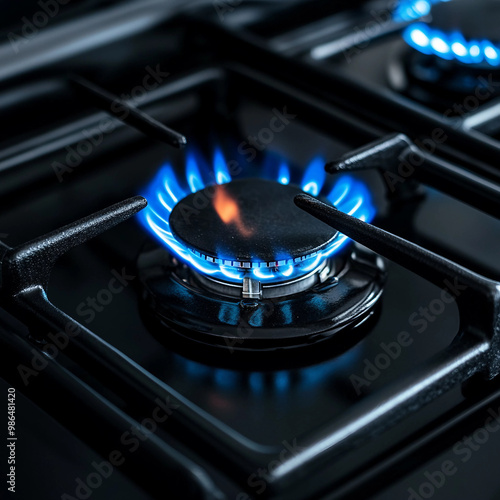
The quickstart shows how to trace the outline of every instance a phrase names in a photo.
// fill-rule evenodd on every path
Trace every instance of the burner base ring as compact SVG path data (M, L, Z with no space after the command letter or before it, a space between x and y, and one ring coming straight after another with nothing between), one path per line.
M277 351L284 352L318 343L336 336L342 331L348 332L363 323L370 317L382 294L385 277L385 263L380 257L365 248L356 244L335 259L335 273L331 273L324 281L318 280L308 289L294 295L259 299L246 299L224 296L202 287L200 281L193 277L192 268L179 262L163 248L157 248L142 253L138 261L138 269L142 290L141 314L154 335L164 343L172 345L177 337L203 347L205 355L208 348L220 352L272 353Z
M455 107L458 103L467 111L473 111L479 106L499 96L498 85L500 78L500 69L489 66L466 65L457 61L450 61L442 59L436 56L423 54L408 46L402 41L391 55L387 70L387 77L390 87L396 91L406 95L415 100L437 108L457 114ZM469 104L466 100L467 96L473 100L473 109L468 109Z

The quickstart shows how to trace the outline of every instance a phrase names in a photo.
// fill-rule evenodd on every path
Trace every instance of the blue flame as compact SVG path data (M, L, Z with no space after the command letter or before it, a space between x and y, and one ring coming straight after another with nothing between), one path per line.
M500 46L492 41L484 40L466 40L462 34L456 31L450 33L431 28L428 24L421 22L410 24L403 32L403 38L410 46L427 55L434 55L446 60L455 60L465 64L476 65L484 63L494 67L500 65ZM393 16L396 21L414 21L430 13L433 4L452 0L402 0L395 9Z
M278 176L278 180L281 184L286 185L288 185L290 181L290 172L288 166L284 161L280 165Z
M231 181L231 176L221 150L218 148L215 150L213 163L214 165L215 176L217 184L222 184L227 183Z
M187 179L191 192L194 193L200 190L204 187L200 170L199 171L198 163L195 158L193 153L188 153L187 157L186 168L186 173Z
M456 60L465 64L476 64L486 63L491 66L500 66L500 49L498 45L488 41L466 40L459 32L447 33L433 29L424 23L415 23L410 26L404 31L403 36L406 42L417 50L425 54L437 56L447 60Z
M341 249L350 240L341 233L323 250L304 257L294 259L277 249L274 263L261 262L243 263L236 262L229 256L221 254L218 258L204 258L188 248L174 237L169 224L169 216L175 205L190 193L196 192L209 185L231 182L231 175L221 150L217 148L214 152L212 170L208 167L200 156L191 151L186 154L185 179L179 178L170 164L166 164L161 168L148 187L144 195L148 200L148 206L137 215L142 224L163 244L174 254L203 274L221 278L227 281L240 282L246 275L262 281L283 281L306 274L320 265L323 260ZM363 183L348 176L341 176L325 198L340 210L367 222L373 219L375 212L369 191ZM317 157L312 159L304 171L293 173L286 161L280 160L277 168L265 170L268 179L272 170L275 181L285 184L293 183L301 186L304 191L316 196L322 193L326 178L323 159Z
M432 5L438 3L451 0L401 0L393 11L393 19L398 22L407 22L415 20L427 15L431 12Z
M324 167L325 163L320 157L315 157L310 163L306 168L306 169L301 185L303 191L313 196L317 196L321 190L325 181L326 175Z

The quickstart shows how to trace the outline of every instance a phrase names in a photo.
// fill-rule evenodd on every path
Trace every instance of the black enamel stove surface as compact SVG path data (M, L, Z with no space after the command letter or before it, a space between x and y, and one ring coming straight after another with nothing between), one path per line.
M0 372L2 393L15 386L17 397L17 498L100 498L325 499L477 498L498 498L499 433L493 430L500 409L498 295L500 232L500 146L495 137L494 95L463 116L459 127L441 108L465 102L467 93L445 103L440 96L397 91L388 78L391 63L406 71L408 48L401 37L402 26L387 21L387 6L380 2L312 2L201 4L188 12L154 2L127 7L118 2L82 10L51 26L79 39L74 52L64 56L41 32L38 47L47 57L35 59L28 43L21 63L5 54L0 96L5 104L4 139L0 146ZM190 264L146 227L138 212L148 213L142 198L162 168L177 181L187 196L161 215L179 245L198 265ZM329 193L342 183L364 186L376 213L370 225L333 208ZM197 184L216 165L214 151L221 151L232 179L218 166L224 182ZM375 17L381 30L364 46L350 36ZM110 475L89 476L118 449L123 459ZM338 39L345 50L318 60L312 55ZM187 158L192 154L209 169L193 180ZM340 233L352 237L337 251L319 260ZM283 126L274 127L276 116L284 117ZM321 169L311 168L320 157Z

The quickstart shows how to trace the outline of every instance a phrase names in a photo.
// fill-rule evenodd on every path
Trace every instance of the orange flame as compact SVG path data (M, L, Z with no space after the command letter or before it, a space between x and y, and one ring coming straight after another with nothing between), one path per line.
M243 236L248 237L253 234L253 229L247 228L242 220L237 202L227 193L223 186L217 186L213 202L213 205L218 215L225 224L234 224Z

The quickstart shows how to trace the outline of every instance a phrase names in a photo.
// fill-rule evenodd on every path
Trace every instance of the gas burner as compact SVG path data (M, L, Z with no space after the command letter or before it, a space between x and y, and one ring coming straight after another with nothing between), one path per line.
M423 102L447 105L455 100L457 96L480 92L484 100L491 99L497 95L495 82L500 81L500 36L497 27L500 16L500 2L496 0L469 1L465 0L411 0L401 2L394 12L394 19L402 21L415 21L404 30L403 37L409 47L398 54L389 68L389 80L393 87Z
M500 35L498 31L498 22L500 18L500 2L496 0L481 0L477 1L463 0L453 0L445 2L441 1L432 6L430 22L426 23L419 22L410 26L405 30L404 37L408 44L423 54L436 56L442 59L477 67L485 67L490 68L500 66ZM428 3L421 0L414 4Z
M229 279L222 280L205 274L193 273L205 288L226 296L255 299L287 296L305 290L327 275L330 269L327 256L335 244L338 233L319 221L312 221L293 204L294 196L303 191L298 187L264 179L248 178L233 181L227 184L208 186L197 192L189 195L178 203L171 213L169 223L173 235L198 257L212 263L222 264ZM226 259L220 255L234 256Z
M142 222L163 246L147 244L137 263L143 290L143 316L155 332L166 341L165 333L172 330L185 340L239 352L248 351L272 352L277 349L310 346L339 332L360 325L373 315L374 307L381 295L385 272L382 260L371 252L359 247L347 252L340 251L349 241L346 237L310 217L295 206L293 200L297 193L307 192L363 220L371 220L375 213L365 184L350 177L340 177L333 186L326 186L323 162L317 158L303 171L289 166L282 160L276 160L274 168L268 168L262 173L266 178L245 178L233 180L219 150L215 155L212 172L202 170L203 158L187 155L185 187L170 165L164 167L150 185L149 206L139 215Z
M280 158L268 156L261 171L262 179L234 179L220 150L215 151L212 169L199 154L187 153L184 179L168 164L161 169L144 194L150 205L138 216L145 228L177 257L186 262L204 276L242 284L246 277L269 283L278 283L306 275L342 248L349 241L345 236L334 232L323 224L308 220L293 205L293 198L300 190L323 199L341 210L370 223L375 213L369 191L363 183L349 176L340 177L332 187L326 183L323 159L314 158L305 169L293 168Z

